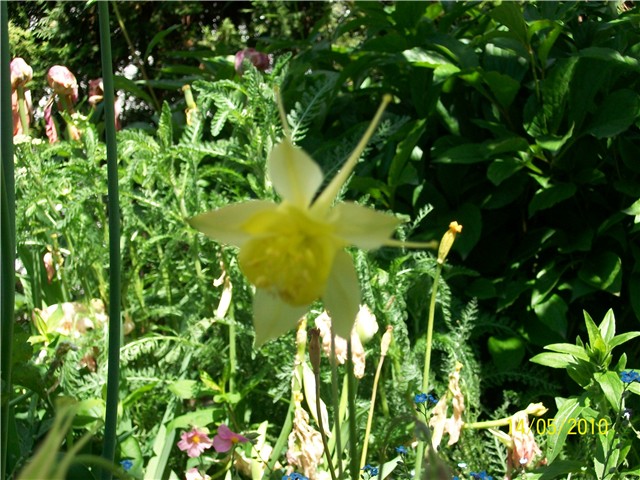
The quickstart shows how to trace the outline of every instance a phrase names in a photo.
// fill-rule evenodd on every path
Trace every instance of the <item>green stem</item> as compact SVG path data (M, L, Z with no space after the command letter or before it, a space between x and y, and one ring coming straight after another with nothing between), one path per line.
M0 283L0 316L1 328L0 377L2 381L0 416L0 478L7 478L6 470L9 418L9 400L12 392L11 371L15 299L15 192L13 138L13 122L11 108L10 59L8 31L8 17L7 2L0 2L0 154L2 161L0 170L1 202L0 220L1 236L0 268L2 281Z
M356 420L356 385L354 373L352 354L352 346L350 337L347 341L347 362L348 408L349 412L348 416L349 426L350 472L352 480L359 480L358 453L357 425Z
M119 384L119 359L121 339L121 288L120 255L120 212L118 192L118 174L114 103L114 89L109 20L109 2L98 2L99 10L100 40L104 94L105 127L107 154L109 230L109 254L110 264L109 271L110 275L109 288L109 326L107 391L104 440L102 456L105 460L113 462L115 457ZM102 480L111 480L112 472L102 469Z
M22 130L23 135L28 136L29 134L29 126L27 109L26 104L25 93L24 86L20 85L17 87L18 105L19 117L21 122Z
M228 312L229 324L229 384L228 389L230 394L233 394L235 390L236 356L236 324L233 305L231 305Z
M435 316L435 310L438 286L443 264L438 262L436 272L434 277L429 310L424 367L422 388L422 392L428 393L430 368L432 344L434 320ZM425 441L419 438L415 463L415 478L420 479L421 477L422 465L425 448Z
M335 333L332 326L331 331L331 358L330 356L331 374L332 404L334 420L334 425L333 432L335 440L335 452L338 475L339 477L343 474L342 453L341 428L341 422L342 420L340 415L338 387L338 374L336 358L335 341Z
M368 443L372 424L378 384L380 377L381 371L385 356L381 354L378 364L374 379L373 387L369 409L368 417L367 422L363 444L363 448L360 463L360 470L365 466L368 447Z
M323 444L323 448L330 472L332 480L337 480L336 475L331 456L327 441L326 433L324 429L323 422L320 393L320 376L319 371L314 372L315 387L316 405L316 409L318 421L318 426L321 436Z

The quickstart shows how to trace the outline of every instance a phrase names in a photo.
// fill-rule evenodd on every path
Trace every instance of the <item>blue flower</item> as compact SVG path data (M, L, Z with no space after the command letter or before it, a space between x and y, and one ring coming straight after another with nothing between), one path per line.
M129 471L133 466L133 461L130 459L124 459L126 460L122 460L120 463L122 467L125 471Z
M629 370L631 371L624 371L620 373L620 377L623 383L630 384L628 383L637 382L635 381L640 382L640 375L638 372Z
M369 477L373 477L378 475L378 468L372 466L368 464L367 465L361 469L363 470L371 476Z
M492 476L488 475L486 471L484 470L478 473L474 472L469 473L474 480L493 480Z
M407 448L404 446L399 446L395 448L396 452L402 455L406 455L408 452Z
M282 479L283 480L309 480L307 477L299 473L298 473L295 472L288 475L283 476Z
M428 402L435 404L439 403L438 402L438 399L434 396L432 394L428 394L427 397Z
M414 396L414 402L417 404L421 404L426 402L428 397L426 393L419 393Z

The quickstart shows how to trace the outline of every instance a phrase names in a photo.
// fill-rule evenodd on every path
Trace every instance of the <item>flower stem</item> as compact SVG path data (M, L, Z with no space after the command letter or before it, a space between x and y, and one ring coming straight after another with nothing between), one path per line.
M428 322L426 344L424 368L423 376L422 391L427 394L428 392L430 367L432 344L433 330L437 293L439 281L442 269L442 263L438 263L436 268L431 295ZM415 464L415 478L419 479L422 471L422 464L425 448L425 441L419 438Z
M330 356L331 374L332 402L334 421L335 448L338 476L341 476L343 472L342 458L341 423L342 419L340 413L338 387L338 376L335 346L335 333L332 326L331 329L331 358Z
M108 356L107 391L104 440L102 457L112 463L115 455L119 382L119 360L121 340L121 304L120 241L120 215L118 185L117 145L116 141L114 101L114 88L109 20L109 2L98 2L99 11L100 43L104 92L105 131L106 137L107 157L109 224L109 323ZM102 469L102 480L109 480L113 477L110 471Z
M376 398L377 392L377 387L379 382L381 371L385 357L385 355L381 353L375 374L372 392L368 416L363 444L363 448L360 461L360 470L365 466L368 447L368 443L371 429Z
M23 135L28 136L29 134L29 125L27 109L25 95L24 86L20 85L17 87L18 103L18 108L19 114L22 130Z
M350 454L350 474L352 480L359 480L358 453L357 424L356 423L356 385L354 373L352 354L352 346L350 337L347 341L347 360L348 410Z
M318 427L322 438L323 448L332 480L337 480L337 479L330 452L328 446L326 433L324 429L321 404L320 391L320 373L317 369L314 373L315 387L316 407L318 422Z

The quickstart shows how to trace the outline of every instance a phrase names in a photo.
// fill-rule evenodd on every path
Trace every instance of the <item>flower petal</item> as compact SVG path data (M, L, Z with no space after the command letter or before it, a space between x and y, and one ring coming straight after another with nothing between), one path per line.
M308 154L298 147L294 146L289 139L285 139L273 148L270 153L267 162L268 175L277 193L285 200L301 208L307 208L310 204L323 181L323 175L321 169Z
M249 201L225 206L215 210L200 214L188 220L188 223L208 236L222 243L240 246L252 236L246 231L245 224L255 215L262 212L276 209L277 205L268 201L263 201L253 200Z
M332 215L336 215L336 219L332 222L336 228L335 235L362 249L373 249L378 248L386 243L390 239L398 225L403 222L390 214L382 212L350 202L344 202L336 205L331 212Z
M352 260L349 254L344 251L339 251L336 255L333 266L328 281L326 290L323 296L325 307L331 318L336 335L346 338L350 338L350 333L353 327L359 308L361 294L356 271Z
M308 305L302 306L292 306L284 302L277 296L263 289L256 288L253 305L254 313L254 326L256 334L255 343L256 348L260 347L267 341L276 338L281 335L294 328L301 317L307 312Z

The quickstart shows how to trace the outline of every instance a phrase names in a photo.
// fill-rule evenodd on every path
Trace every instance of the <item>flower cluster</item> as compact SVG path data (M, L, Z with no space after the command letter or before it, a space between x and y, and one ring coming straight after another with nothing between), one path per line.
M437 404L438 402L437 398L436 398L431 394L421 393L414 395L414 403L418 404L430 403Z
M637 372L632 370L627 370L629 371L624 371L620 373L620 379L621 379L623 383L628 384L635 382L640 382L640 373Z
M378 468L372 466L368 464L361 469L363 470L365 474L369 474L367 478L371 478L377 476L379 472Z

